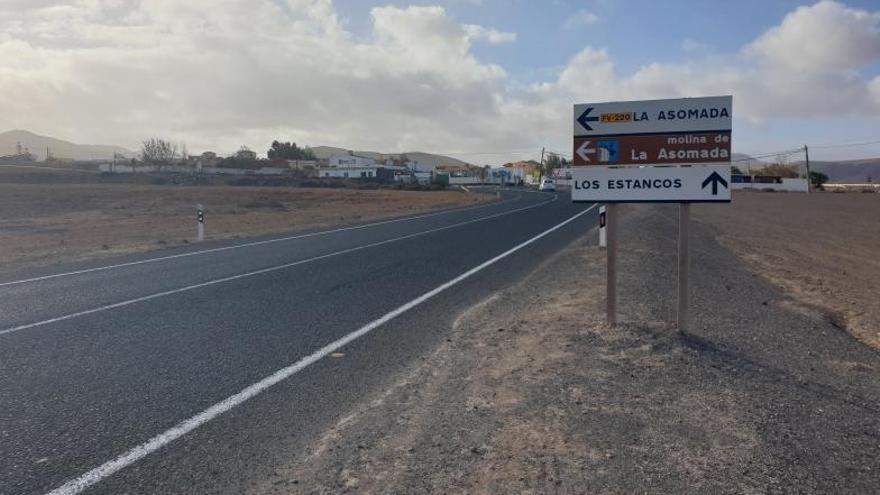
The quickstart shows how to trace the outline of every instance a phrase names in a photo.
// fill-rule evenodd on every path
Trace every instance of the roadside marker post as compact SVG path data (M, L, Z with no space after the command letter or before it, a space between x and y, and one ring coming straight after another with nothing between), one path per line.
M204 241L204 212L202 204L197 204L197 241Z
M617 323L617 270L619 223L616 203L669 202L679 203L677 318L679 331L686 332L689 322L689 231L691 202L731 202L731 167L732 96L716 96L711 97L581 104L574 105L574 125L572 191L572 202L608 203L604 215L600 206L600 245L607 248L606 310L609 327Z

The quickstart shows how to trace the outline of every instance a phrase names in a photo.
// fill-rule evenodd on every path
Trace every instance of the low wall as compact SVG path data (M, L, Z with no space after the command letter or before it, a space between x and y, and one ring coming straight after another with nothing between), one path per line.
M265 167L258 169L225 168L217 167L205 167L197 168L173 165L161 167L153 165L140 165L133 167L129 164L117 164L103 163L98 166L99 171L125 174L138 173L193 173L197 172L210 175L281 175L291 170L286 168Z
M781 183L760 183L756 182L746 183L734 182L730 185L732 190L767 190L791 192L807 192L807 180L802 178L783 178Z
M453 177L449 176L449 185L472 185L481 184L482 182L479 177Z

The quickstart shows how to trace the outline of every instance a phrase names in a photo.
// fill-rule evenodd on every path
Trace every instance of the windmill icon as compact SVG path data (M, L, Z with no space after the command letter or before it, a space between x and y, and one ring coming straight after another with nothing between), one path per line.
M606 140L597 142L597 147L599 150L599 162L617 162L619 159L619 143L615 140Z

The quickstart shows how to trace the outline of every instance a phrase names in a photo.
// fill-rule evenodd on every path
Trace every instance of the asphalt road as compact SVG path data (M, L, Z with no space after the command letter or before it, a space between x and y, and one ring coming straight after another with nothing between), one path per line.
M382 393L383 386L414 365L445 335L454 319L466 308L519 278L542 258L558 250L596 224L596 211L569 202L566 192L557 194L511 191L501 203L388 222L294 236L210 244L95 262L8 273L0 277L0 494L45 493L59 488L65 493L242 493L271 474L274 467L306 453L318 435L358 404ZM578 217L539 238L535 237L583 212Z

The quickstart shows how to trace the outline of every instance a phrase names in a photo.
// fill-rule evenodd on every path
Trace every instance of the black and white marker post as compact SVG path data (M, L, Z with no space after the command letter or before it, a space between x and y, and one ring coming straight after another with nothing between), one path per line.
M197 241L204 241L204 212L202 204L197 204Z
M607 243L606 233L607 217L607 206L603 204L599 208L599 247L606 247Z

